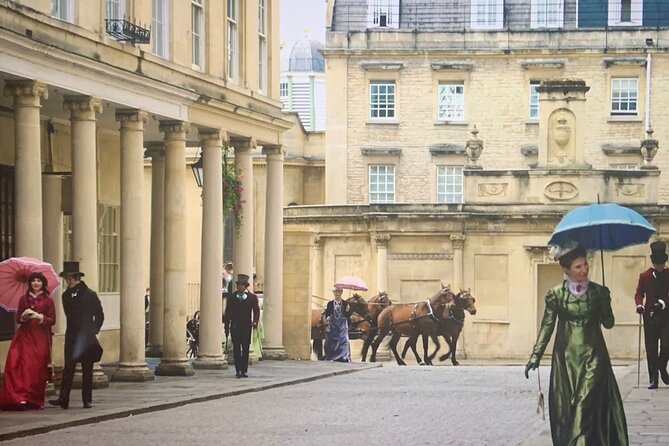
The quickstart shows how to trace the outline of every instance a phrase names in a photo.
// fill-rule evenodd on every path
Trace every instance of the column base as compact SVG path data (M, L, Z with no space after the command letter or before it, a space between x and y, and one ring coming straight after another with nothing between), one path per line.
M194 360L193 367L197 369L205 369L222 370L228 368L228 364L223 355L210 356L204 355L200 355Z
M47 397L56 395L56 391L55 384L51 382L49 382L46 387L45 390L45 396Z
M263 347L262 360L287 360L287 355L283 347Z
M93 389L108 388L109 386L109 379L104 373L98 363L95 363L93 370L93 378L92 387ZM82 384L81 365L80 363L77 364L72 387L75 389L81 389Z
M162 346L160 345L149 345L146 349L146 354L145 352L146 357L155 357L159 358L162 357Z
M155 377L146 364L139 364L135 365L129 364L123 364L121 363L117 369L111 374L111 381L118 382L144 382L154 380Z
M167 360L163 359L160 363L155 370L155 376L190 376L194 375L194 370L190 363L186 360Z

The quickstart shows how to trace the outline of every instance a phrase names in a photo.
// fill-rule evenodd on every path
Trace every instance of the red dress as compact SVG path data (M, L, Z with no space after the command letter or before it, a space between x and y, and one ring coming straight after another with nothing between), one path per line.
M20 324L12 339L7 356L4 371L4 380L0 397L0 410L37 409L42 409L44 405L45 391L48 375L48 366L50 359L51 327L55 322L55 308L52 298L45 294L41 294L37 296L28 293L21 297L16 314L16 320ZM38 319L29 319L24 322L20 322L20 316L28 307L45 316L41 324Z

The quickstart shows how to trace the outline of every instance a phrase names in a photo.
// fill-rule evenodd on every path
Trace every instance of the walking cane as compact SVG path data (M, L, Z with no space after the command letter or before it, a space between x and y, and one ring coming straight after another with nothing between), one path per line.
M642 320L642 316L643 315L639 314L638 333L638 350L637 371L637 388L640 388L640 362L641 344L641 340Z

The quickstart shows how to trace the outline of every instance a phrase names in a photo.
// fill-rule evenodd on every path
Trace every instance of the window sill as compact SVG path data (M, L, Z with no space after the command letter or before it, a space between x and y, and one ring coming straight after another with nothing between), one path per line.
M401 121L393 119L385 120L379 120L371 119L365 122L365 124L369 126L379 125L384 126L399 126L400 122Z
M637 115L612 115L607 118L607 122L611 123L622 122L643 122L643 118Z
M467 126L469 125L468 121L445 120L439 120L435 122L434 123L435 126Z
M528 119L530 120L526 120L525 123L526 126L538 126L539 124L539 120L537 119Z

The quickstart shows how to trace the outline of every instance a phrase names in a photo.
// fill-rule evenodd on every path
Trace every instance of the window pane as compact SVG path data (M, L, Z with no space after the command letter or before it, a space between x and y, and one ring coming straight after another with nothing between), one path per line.
M463 203L463 183L462 166L439 166L437 169L437 203Z
M612 114L636 114L638 93L638 79L632 78L615 78L611 80L611 110Z
M438 90L438 119L443 120L464 120L464 85L461 83L452 84L440 83Z
M371 165L369 168L369 203L390 203L394 202L394 166L382 165Z

